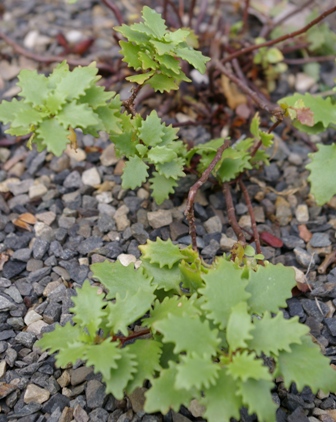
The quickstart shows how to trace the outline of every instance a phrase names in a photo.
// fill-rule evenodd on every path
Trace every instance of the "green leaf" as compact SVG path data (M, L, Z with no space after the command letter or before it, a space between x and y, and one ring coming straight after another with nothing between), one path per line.
M121 53L123 57L122 61L126 62L129 66L129 67L133 67L135 70L139 70L142 68L142 64L138 56L139 52L141 51L141 47L130 42L122 41L119 42L119 43L121 47L120 53Z
M240 419L240 409L242 406L242 399L236 394L237 388L237 383L227 372L225 368L221 368L219 372L216 384L212 386L204 391L204 396L200 402L206 406L204 417L210 422L228 421L232 418Z
M257 380L267 380L271 381L272 377L267 367L263 365L263 361L261 359L257 359L255 353L249 353L247 350L242 352L238 352L232 357L232 361L227 365L227 370L230 375L235 379L239 379L244 382L251 378Z
M156 12L152 9L146 6L144 6L142 11L142 15L144 20L147 25L154 33L157 37L158 38L162 38L164 35L166 31L167 27L166 28L165 22L161 17L161 15Z
M77 341L73 341L73 342L68 344L66 348L61 349L57 355L56 356L56 363L58 367L66 367L69 363L74 364L79 360L77 359L85 360L86 350L87 352L88 345Z
M22 89L19 95L25 99L24 101L32 104L35 106L42 106L49 93L48 80L45 76L41 74L37 74L36 70L31 70L23 69L18 76L19 82L16 84Z
M129 382L133 377L133 375L136 371L137 362L136 361L136 357L130 353L129 349L127 348L120 349L121 357L118 361L117 368L112 368L111 370L110 379L104 379L106 386L106 393L112 393L114 397L118 400L122 400L124 397L124 390Z
M166 53L170 53L174 50L175 46L174 45L172 42L168 42L153 40L151 38L150 42L155 48L155 49L160 56L166 54Z
M65 60L64 61L56 65L52 73L49 75L48 80L48 84L51 89L55 89L58 84L69 72L69 66Z
M309 386L314 393L321 388L324 392L335 391L336 389L336 373L329 363L329 359L323 356L319 346L313 343L310 337L306 336L302 338L302 344L295 344L291 346L291 352L281 352L279 355L277 365L278 365L277 374L281 374L284 378L285 388L289 388L291 383L295 382L298 390L301 391L305 386Z
M178 75L179 75L180 71L180 64L178 60L170 55L166 54L163 55L158 58L158 59L161 65L163 65L167 68L171 70Z
M143 323L147 326L152 327L157 331L156 326L156 322L167 319L170 314L179 317L185 316L194 317L199 316L201 313L200 309L195 305L196 301L196 294L188 298L184 296L178 297L180 296L167 297L160 303L157 299L155 302L154 308L151 312L149 318L146 318Z
M169 149L165 146L154 146L148 153L148 158L151 162L155 164L168 162L177 158L175 152Z
M145 73L131 76L124 78L130 82L139 84L140 85L144 84L144 82L148 80L153 74L154 76L154 71L152 71Z
M74 101L69 103L60 111L56 117L59 122L66 128L70 126L75 128L78 127L85 129L89 126L93 126L99 123L97 116L93 110L85 104L78 104Z
M43 120L43 118L46 114L38 111L32 108L23 108L25 109L18 110L12 122L12 126L14 127L18 127L22 126L25 127L29 127L32 125L36 125Z
M119 344L115 342L112 342L110 337L99 344L87 346L85 357L87 362L86 363L87 366L93 366L95 373L99 372L103 375L104 381L111 379L111 368L117 369L119 361L122 357L121 349L119 348Z
M200 52L188 47L178 47L175 49L175 53L184 60L185 60L201 73L205 73L206 68L205 65L210 59L211 58L205 56Z
M265 263L265 266L258 266L256 271L250 271L250 279L246 289L251 295L248 301L252 313L261 314L267 311L277 313L280 307L286 307L286 301L291 295L291 290L296 284L294 270L281 264L274 265L269 263Z
M145 393L146 399L144 410L148 413L159 412L166 414L171 408L177 412L182 404L188 405L193 397L193 392L182 388L175 388L175 383L177 372L176 366L172 362L170 367L161 371L159 378L152 381L152 387Z
M150 380L153 378L155 371L160 371L161 369L159 362L161 353L161 343L153 340L138 340L134 343L126 346L130 353L132 355L136 358L137 364L136 371L133 375L133 379L128 383L127 388L127 392L130 393L136 389L137 387L141 387L145 380Z
M247 341L253 338L250 332L255 329L251 321L251 316L248 312L247 303L245 302L241 302L231 308L232 310L228 320L227 329L227 340L231 350L233 351L239 348L247 348Z
M172 290L180 294L180 289L179 285L181 280L181 273L178 264L173 265L171 268L167 267L161 267L157 264L151 263L143 258L141 268L143 268L145 273L151 278L153 278L153 284L155 284L157 289L162 289L165 291L170 291Z
M317 152L309 154L311 161L306 167L311 172L308 178L311 185L311 192L315 199L318 205L322 205L329 201L336 192L335 177L336 179L336 169L335 165L336 159L336 144L328 145L320 145L317 146L318 150Z
M54 330L50 332L43 334L43 337L35 344L39 347L44 350L49 350L50 353L54 353L62 349L66 349L71 342L77 341L82 331L79 327L71 324L71 322L67 322L63 327L57 323ZM62 339L62 341L59 340Z
M160 143L163 135L163 131L162 127L163 125L155 110L153 110L147 118L143 121L139 130L139 136L141 140L145 143L145 145L154 147Z
M259 138L259 134L260 118L259 113L256 113L253 118L251 122L250 129L251 134L255 137L256 140L260 139Z
M306 335L309 331L309 327L303 324L300 324L297 317L289 319L285 319L282 312L280 310L276 316L272 318L269 312L266 311L262 319L255 318L254 323L255 329L253 332L253 338L247 342L248 344L248 348L256 351L259 355L263 354L268 355L278 355L280 351L284 350L289 352L293 343L301 344L302 340L302 336Z
M282 52L277 48L273 47L268 49L267 48L266 57L268 63L272 63L272 64L280 62L284 59Z
M69 131L64 128L56 119L49 119L42 122L37 129L37 132L43 140L46 145L47 149L53 153L57 156L61 155L69 142L68 135L69 137Z
M106 302L103 301L104 296L100 293L98 295L99 289L96 287L92 287L87 279L83 284L81 288L76 290L77 295L72 298L74 305L75 306L69 310L74 314L73 321L77 323L81 326L86 328L93 339L97 331L102 320L106 313L103 309L106 305Z
M182 28L175 30L174 32L170 32L166 33L164 37L166 41L174 43L176 45L185 42L191 33L192 32L188 29L180 29Z
M18 112L22 109L27 109L31 107L28 104L24 104L23 100L18 101L18 100L14 98L11 102L3 100L0 105L0 121L1 121L5 124L12 122Z
M163 74L156 74L145 83L149 84L155 91L160 91L162 94L164 91L177 90L178 86L172 78Z
M118 292L120 299L124 299L129 294L133 297L140 288L143 291L152 292L152 287L150 284L150 278L145 275L142 268L135 270L134 265L132 263L127 266L123 266L119 261L112 263L107 261L96 263L91 265L90 269L92 270L94 278L100 281L108 291L106 298L110 300L115 298Z
M183 259L184 257L178 246L173 244L171 240L164 241L159 238L157 238L155 242L148 240L146 245L140 245L139 248L142 254L142 259L148 260L152 264L158 264L160 268L167 266L168 268L172 268L174 264Z
M60 95L64 94L69 101L76 99L85 94L86 89L91 85L92 85L100 78L96 77L98 70L96 66L91 64L91 65L84 67L79 67L75 68L72 72L65 73L63 78L58 82L57 87L57 91Z
M152 69L154 70L158 68L159 66L159 64L153 60L152 59L148 54L148 51L147 53L143 52L139 52L138 56L141 62L143 70L144 69Z
M135 156L137 151L136 147L136 143L134 140L134 134L130 132L123 132L125 133L117 134L112 134L111 139L111 141L115 144L116 148L117 151L120 156L124 155L127 157Z
M157 204L161 204L166 199L170 196L168 195L175 192L173 188L178 185L177 184L176 180L172 178L167 178L164 176L156 172L153 172L153 176L150 180L152 192L153 197L157 203Z
M184 388L188 390L194 387L198 390L202 390L204 388L208 388L216 383L216 379L217 379L220 368L218 364L214 363L210 360L207 360L195 354L190 355L192 356L181 356L181 363L177 367L177 373L175 385L176 388Z
M185 160L181 157L178 157L171 161L156 165L156 170L157 168L158 173L166 178L171 178L175 180L185 176L185 174L183 170L185 164Z
M111 133L120 134L121 132L120 124L120 120L116 115L118 112L117 113L115 109L109 107L103 106L95 109L95 112L98 117L101 121L103 125L106 132Z
M274 388L274 383L270 381L262 380L249 379L239 384L238 390L243 399L243 403L247 406L250 414L255 413L258 417L258 421L271 422L276 422L276 412L277 406L273 401L271 393L271 389Z
M115 96L115 92L111 91L108 92L101 86L94 85L85 90L85 94L79 98L79 102L86 104L88 104L91 108L95 109L102 106L107 106L108 102L109 101Z
M45 101L45 106L50 114L58 114L66 100L66 96L65 95L61 95L56 91L52 91L48 96Z
M152 290L146 289L147 290L139 289L134 295L127 292L125 297L121 298L118 292L116 295L116 299L115 303L109 302L107 306L108 315L107 316L108 321L107 324L115 334L119 331L126 336L128 335L128 326L143 316L150 308L155 297L153 293L155 287L152 287Z
M201 308L208 312L207 317L213 320L223 329L227 326L232 307L248 299L250 294L245 291L248 281L242 278L242 270L231 261L228 261L223 258L219 258L216 267L202 276L205 282L205 287L200 289L199 292L205 296L206 301Z
M134 156L129 159L126 163L123 170L122 181L122 187L125 189L134 189L139 186L147 180L148 174L147 170L149 167L140 157Z
M215 355L219 341L217 337L218 330L211 330L208 321L202 321L199 319L188 315L178 316L169 314L168 318L155 322L155 329L162 333L163 337L163 342L171 342L175 343L174 353L187 352L191 353L192 352L205 357L205 356L210 357Z
M146 34L137 30L133 30L133 25L129 26L124 24L121 26L114 27L114 30L120 33L131 42L134 42L135 44L144 45L149 41L150 37Z

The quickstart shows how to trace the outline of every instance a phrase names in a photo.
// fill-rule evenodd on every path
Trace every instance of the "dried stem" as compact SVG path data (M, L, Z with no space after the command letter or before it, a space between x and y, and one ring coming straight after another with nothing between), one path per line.
M132 114L134 116L136 115L136 111L134 107L134 102L138 94L142 87L142 85L138 85L133 88L132 89L130 97L126 100L123 101L122 104L128 112Z
M323 13L318 17L305 26L299 30L290 33L269 41L259 44L249 46L233 53L228 56L221 61L222 64L226 63L242 55L246 55L246 54L259 49L263 47L269 47L291 38L293 38L304 33L328 16L336 11L336 5Z
M15 52L23 56L33 60L37 62L50 64L51 63L60 63L65 60L71 66L89 66L90 62L83 60L70 59L64 56L42 56L30 51L25 49L18 44L4 33L0 31L0 39L3 39L8 45L12 47ZM97 68L102 71L106 71L112 74L116 73L116 70L108 64L101 63L97 63Z
M117 20L119 25L121 25L124 23L122 15L120 11L116 5L114 4L117 2L113 2L109 0L102 0L102 1L114 14Z
M308 1L299 7L295 9L290 11L277 21L273 21L271 25L265 25L262 29L259 36L263 38L266 38L269 34L270 32L290 18L301 12L313 3L314 3L314 0L308 0Z
M321 62L330 61L334 61L335 59L335 55L328 55L330 56L311 57L300 58L294 59L284 59L283 62L293 65L297 65L309 63Z
M242 230L239 225L236 216L232 198L230 185L227 181L223 185L223 192L225 197L229 222L239 241L243 243L244 245L246 244L246 240Z
M246 33L248 30L248 16L249 12L250 0L245 0L245 3L243 15L243 22L242 33Z
M215 60L214 65L218 70L226 76L233 82L247 95L262 109L275 116L279 122L283 120L283 113L282 108L278 106L266 101L261 99L257 93L251 89L240 79L224 66L222 64L219 60Z
M336 251L334 251L329 254L326 255L323 261L320 265L317 270L319 274L325 274L329 266L336 262Z
M195 224L194 209L194 203L197 192L200 188L208 179L211 173L216 165L219 161L225 149L227 149L230 145L230 141L225 141L223 145L218 149L216 154L214 158L208 167L203 173L199 180L190 188L187 201L187 206L185 211L185 215L188 221L189 225L189 234L190 232L192 246L195 251L197 251L196 228Z
M246 187L240 176L239 181L239 185L243 194L245 202L247 206L248 210L251 220L253 235L256 246L257 255L262 253L261 248L259 233L257 229L257 226L255 217L250 197Z

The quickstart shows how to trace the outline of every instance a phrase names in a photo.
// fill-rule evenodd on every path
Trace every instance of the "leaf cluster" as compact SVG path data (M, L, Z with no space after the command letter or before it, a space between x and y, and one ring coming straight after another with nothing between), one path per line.
M93 276L100 281L106 293L86 281L73 300L73 325L69 322L63 327L58 325L54 331L44 335L38 345L43 349L57 353L56 360L59 367L81 359L101 373L107 390L118 398L142 385L145 380L150 380L151 386L146 393L145 411L167 413L171 408L177 411L181 405L188 406L193 398L206 407L204 417L210 422L229 421L231 417L238 418L241 407L245 406L251 414L255 412L261 422L275 422L276 407L271 395L275 378L282 376L287 389L293 381L299 390L308 385L314 392L318 389L333 391L336 387L336 377L327 360L308 336L309 328L299 323L298 318L285 319L281 310L295 285L294 271L279 264L243 265L244 260L233 262L229 256L220 257L210 266L202 262L197 253L190 248L182 249L170 242L159 240L140 246L142 265L137 270L131 265L124 267L119 263L104 262L92 265ZM131 327L135 322L145 328L148 337L131 343L126 340L134 337Z
M79 128L85 133L89 133L98 138L98 131L120 131L118 124L118 114L120 114L121 102L114 92L105 92L104 88L95 83L101 78L96 75L98 71L94 63L86 67L78 67L70 72L68 64L64 61L58 65L48 77L31 70L22 70L19 75L19 83L21 100L3 101L0 105L0 118L5 124L10 123L10 127L6 132L13 135L20 136L32 133L28 146L35 143L39 152L45 148L59 156L70 142L75 149L76 145L76 136L73 128Z
M179 85L183 81L191 82L190 80L181 69L179 58L185 60L201 73L205 73L205 65L210 59L194 49L190 44L190 40L193 36L191 29L181 28L173 32L167 30L165 22L159 14L149 7L145 6L142 11L143 22L133 24L129 26L125 24L114 29L123 35L128 41L120 41L121 53L125 62L132 68L137 71L141 71L141 74L127 77L126 79L137 84L148 84L156 91L165 92L163 91L177 90Z

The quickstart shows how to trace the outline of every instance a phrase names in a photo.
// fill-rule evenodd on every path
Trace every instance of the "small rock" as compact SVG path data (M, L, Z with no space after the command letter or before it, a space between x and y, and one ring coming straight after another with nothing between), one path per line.
M29 188L29 198L32 200L39 198L46 194L48 191L47 187L44 185L40 183L34 185Z
M29 384L25 392L24 397L24 401L26 404L31 403L38 403L42 404L48 400L50 396L50 392L33 384Z
M89 420L88 414L85 411L80 405L76 405L73 412L73 416L76 422L88 422Z
M314 264L314 257L307 252L307 251L300 247L295 247L294 249L294 253L297 261L302 267L307 268L311 265Z
M101 177L98 171L95 167L93 167L83 172L82 177L82 181L84 184L85 185L92 186L96 186L100 184L101 182Z
M148 389L140 387L134 390L132 394L128 395L129 399L130 399L133 411L139 415L137 416L143 416L144 414L145 393Z
M71 385L74 386L80 384L86 380L89 375L94 371L92 370L94 369L83 366L78 368L77 368L70 371Z
M116 156L115 152L115 148L114 144L110 144L102 153L100 157L100 162L101 160L102 165L107 167L113 165L117 163L119 159Z
M127 266L131 263L135 263L137 260L137 259L134 255L130 254L120 254L118 257L118 259L123 266Z
M76 162L82 162L86 159L87 155L86 153L83 149L79 148L74 149L72 148L68 145L65 151L66 154L70 159L75 161ZM67 166L66 168L68 168Z
M114 215L114 219L116 223L117 229L119 231L123 231L128 227L130 226L130 222L127 216L129 209L126 205L122 205L122 206L118 208Z
M33 323L42 319L42 316L32 309L28 311L24 318L24 321L27 326Z
M307 205L303 204L301 204L297 206L295 213L296 218L299 223L307 223L309 220L309 214Z
M312 236L312 233L310 232L305 224L300 224L302 225L298 225L299 234L300 238L304 240L305 242L309 242Z
M225 252L227 252L231 251L232 248L235 243L237 243L237 240L229 238L224 234L222 234L221 237L220 241L220 245L221 249Z
M328 233L321 233L318 232L314 233L310 241L310 245L315 248L319 248L326 247L331 245L331 241L330 241Z
M35 334L36 336L40 336L41 333L43 328L48 327L48 324L41 320L37 321L36 321L29 325L27 329L27 332Z
M46 211L48 212L44 212L37 214L36 215L36 219L50 226L55 220L56 219L56 215L55 213L51 211Z
M97 380L91 380L87 383L85 395L86 395L87 406L92 409L100 407L102 407L104 403L106 397L104 384Z
M79 188L84 185L83 184L81 176L78 171L75 170L69 174L68 175L65 179L63 183L63 186L67 188Z
M16 308L17 305L13 302L4 297L5 296L0 295L0 311L3 312L11 310Z
M218 216L214 216L205 221L204 224L204 228L206 229L207 233L217 233L215 232L221 233L222 229L222 223L219 217Z
M204 406L200 404L198 400L194 399L190 402L188 409L193 416L197 418L200 417L202 417L205 411L206 410Z
M160 209L160 210L147 213L148 222L152 228L156 229L159 228L170 225L172 222L172 214L171 210L164 210Z
M280 225L281 226L285 226L289 224L292 218L292 214L291 210L290 205L287 200L280 196L278 196L276 200L275 207L276 205L276 217Z

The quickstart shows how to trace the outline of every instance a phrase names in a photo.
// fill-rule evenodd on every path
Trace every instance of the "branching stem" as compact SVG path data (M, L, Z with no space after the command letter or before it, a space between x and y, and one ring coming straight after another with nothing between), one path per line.
M230 145L230 141L225 141L223 145L218 149L216 154L214 158L208 167L203 173L199 180L190 188L187 201L187 206L185 211L185 215L188 221L189 225L189 231L191 238L192 248L196 251L198 250L197 247L196 230L194 212L194 203L197 192L200 188L208 179L211 173L216 165L219 161L225 149L227 149Z
M226 181L223 185L223 191L226 202L228 218L230 224L239 241L243 244L245 245L246 244L246 240L242 230L239 225L236 216L231 193L231 188L229 183Z
M133 88L132 89L130 97L122 102L123 105L128 112L134 116L136 115L136 111L134 107L134 102L138 94L142 87L142 85L138 85Z

